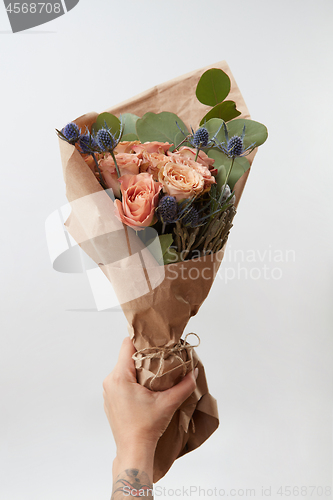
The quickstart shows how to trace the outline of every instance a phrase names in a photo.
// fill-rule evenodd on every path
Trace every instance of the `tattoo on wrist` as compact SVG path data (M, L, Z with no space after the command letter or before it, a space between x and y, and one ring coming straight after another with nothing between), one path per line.
M143 471L136 469L127 469L119 474L116 479L113 486L113 490L111 500L118 500L122 499L126 497L143 497L148 500L153 500L153 486L150 481L148 475Z

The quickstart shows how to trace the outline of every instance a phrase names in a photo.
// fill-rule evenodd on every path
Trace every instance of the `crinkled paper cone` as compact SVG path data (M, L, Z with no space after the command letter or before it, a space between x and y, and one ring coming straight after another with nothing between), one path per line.
M122 225L114 215L113 202L97 181L94 175L76 149L62 140L60 145L67 196L72 206L72 212L66 224L71 235L99 266L113 285L129 324L129 332L137 350L148 348L172 348L180 342L184 346L184 341L180 340L189 319L196 314L209 292L223 256L224 249L214 255L159 267L148 249L144 247L133 231ZM194 366L200 367L196 390L175 413L170 424L158 442L154 464L154 482L158 481L168 471L175 459L200 446L219 426L216 400L209 394L203 366L194 350L189 346L161 360L157 358L136 360L138 382L154 390L163 390L174 385ZM188 126L197 127L201 118L210 108L200 103L195 96L196 86L202 73L209 68L220 68L228 74L231 80L231 89L228 99L234 100L243 118L249 118L248 110L227 64L222 62L193 72L157 86L107 111L117 115L128 112L142 116L146 111L155 112L168 111L176 113ZM75 120L80 127L91 126L98 113L89 113ZM248 170L235 185L236 199L238 203L248 176ZM195 337L189 336L188 341L195 344ZM247 158L252 162L254 154ZM162 368L156 378L161 362Z

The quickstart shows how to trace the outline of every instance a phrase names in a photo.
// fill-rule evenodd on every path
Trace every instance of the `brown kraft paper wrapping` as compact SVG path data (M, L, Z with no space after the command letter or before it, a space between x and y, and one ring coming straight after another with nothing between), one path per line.
M203 365L191 345L197 343L197 338L192 334L186 343L181 338L189 319L196 314L209 292L223 257L224 249L213 255L159 267L149 249L145 248L132 229L125 226L115 217L113 202L97 181L94 175L74 146L59 140L66 187L66 194L73 210L66 223L69 233L84 250L100 267L112 284L128 321L129 332L137 351L145 350L136 356L137 376L139 383L153 390L164 390L179 382L185 373L198 365L199 371L196 390L175 413L168 427L157 444L154 462L154 483L162 478L177 458L198 447L217 429L219 423L216 400L209 394ZM196 86L203 72L211 67L220 68L228 74L231 80L231 90L228 98L235 101L243 119L250 117L244 101L226 62L221 62L193 72L157 86L107 111L117 115L128 112L141 116L148 111L153 112L170 111L176 113L187 126L198 127L200 120L209 108L198 101L195 96ZM89 113L75 120L80 127L91 126L98 113ZM235 187L236 203L238 203L250 170L239 179ZM254 156L253 152L248 158L251 164Z

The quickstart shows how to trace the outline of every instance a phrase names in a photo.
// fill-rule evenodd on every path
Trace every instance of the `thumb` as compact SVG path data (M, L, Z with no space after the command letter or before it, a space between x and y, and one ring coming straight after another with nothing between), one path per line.
M134 359L133 361L132 356L136 351L136 350L130 338L126 337L124 340L120 349L118 360L115 369L115 371L119 372L123 377L132 382L136 382L136 373Z
M187 374L178 384L160 394L163 398L168 401L168 405L177 409L194 391L196 387L196 379L198 375L198 368L195 368L194 372L192 371Z

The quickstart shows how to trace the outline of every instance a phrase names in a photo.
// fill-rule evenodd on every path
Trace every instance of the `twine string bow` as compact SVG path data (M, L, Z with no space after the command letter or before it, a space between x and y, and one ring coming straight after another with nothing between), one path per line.
M186 350L189 354L192 370L194 369L193 362L193 349L200 345L200 339L198 335L194 333L187 333L184 339L180 339L180 341L172 347L151 347L138 350L132 357L134 361L142 361L145 359L159 359L159 365L157 371L151 380L149 385L151 390L153 390L153 385L156 379L161 378L163 374L164 360L173 355L181 363L169 370L168 373L177 370L181 365L183 372L183 376L185 376L187 371L187 361L184 361L181 355L182 351ZM194 345L187 343L187 338L191 335L197 336L198 343Z

